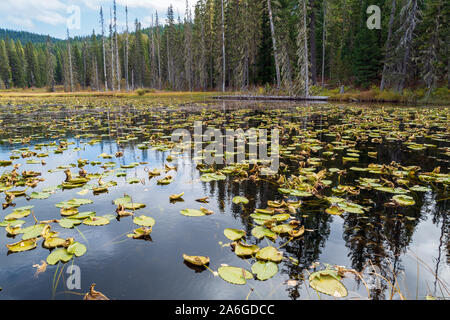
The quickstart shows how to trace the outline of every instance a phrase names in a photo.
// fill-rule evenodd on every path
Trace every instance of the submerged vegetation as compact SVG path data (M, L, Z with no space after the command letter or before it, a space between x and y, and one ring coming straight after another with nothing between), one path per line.
M205 103L175 103L119 97L70 97L20 98L8 97L0 99L0 190L4 195L1 227L4 231L1 241L10 253L23 256L23 266L36 266L42 275L54 265L86 261L102 267L102 246L119 248L122 244L138 255L130 274L139 278L139 259L146 259L139 250L163 250L167 260L151 255L169 277L192 269L195 282L210 282L228 291L231 297L246 298L237 287L250 286L249 298L270 298L278 288L286 288L281 297L296 299L312 290L317 297L388 299L407 299L407 295L400 287L401 262L426 216L432 216L434 224L442 230L438 251L447 255L446 271L449 263L448 241L448 204L450 145L450 108L374 107L330 104L314 105L232 105ZM205 128L233 129L266 128L280 130L280 165L274 175L265 175L270 165L262 161L207 165L189 152L178 152L181 141L172 141L172 131L182 128L192 131L197 120L202 120ZM341 266L342 257L335 256L336 261L321 261L332 226L342 226L342 237L349 256L348 266ZM428 295L446 299L450 296L448 278L441 278L439 271L433 271L435 290L420 285L420 293L412 298L423 299ZM84 299L107 298L94 289L94 283ZM213 152L215 157L228 158L236 154ZM100 270L90 270L90 277L103 277ZM175 281L169 286L184 291L183 284ZM0 276L4 295L8 288L5 277ZM100 245L103 233L114 240ZM193 286L191 293L201 296L201 287ZM428 265L417 256L417 264L428 270ZM109 297L115 296L103 286L102 290ZM361 283L365 297L357 288ZM10 256L1 258L6 264Z

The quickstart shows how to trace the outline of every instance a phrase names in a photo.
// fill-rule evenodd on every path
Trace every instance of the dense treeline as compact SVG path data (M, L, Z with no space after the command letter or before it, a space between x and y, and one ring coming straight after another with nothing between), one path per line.
M16 41L19 40L23 43L31 42L34 43L45 43L49 37L44 35L23 31L17 31L6 29L4 29L0 28L0 39L5 39L7 38L12 39ZM55 38L51 37L50 40L54 42L61 41L60 39Z
M130 90L138 88L149 88L179 90L245 90L257 85L269 85L291 95L309 93L312 85L338 86L348 84L364 87L375 85L401 92L405 87L420 86L432 89L440 85L449 86L448 62L449 26L449 1L442 0L198 0L193 13L187 2L185 17L175 17L173 6L169 7L163 18L156 12L152 17L152 24L144 29L139 21L129 22L126 9L126 32L117 33L116 5L114 0L108 13L110 24L106 25L105 11L100 7L99 33L88 37L72 39L68 31L66 41L56 42L49 38L45 43L14 41L7 38L0 40L0 87L50 87L61 84L69 91L89 88L93 90ZM370 15L366 11L370 5L377 5L381 10L381 29L369 29L365 24Z

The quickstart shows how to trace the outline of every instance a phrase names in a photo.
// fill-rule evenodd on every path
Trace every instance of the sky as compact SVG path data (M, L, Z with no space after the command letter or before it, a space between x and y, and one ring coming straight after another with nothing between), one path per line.
M40 34L48 35L62 39L66 38L67 30L69 28L70 36L82 36L92 34L93 28L98 35L101 29L99 21L99 14L100 6L103 7L105 22L105 31L107 31L110 19L110 7L112 8L113 0L0 0L0 28L21 31L27 31ZM180 15L183 20L186 4L186 0L116 0L117 6L118 32L124 31L126 25L125 10L125 6L128 6L128 17L130 30L134 30L134 20L137 18L142 24L144 28L150 25L152 16L157 10L159 17L160 23L164 23L166 18L167 8L172 3L175 14L175 20ZM193 7L195 0L189 0L190 7Z

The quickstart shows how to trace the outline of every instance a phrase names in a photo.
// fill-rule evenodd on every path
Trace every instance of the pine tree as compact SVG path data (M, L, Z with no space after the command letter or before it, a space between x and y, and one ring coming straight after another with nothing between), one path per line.
M11 69L9 64L9 60L5 42L2 38L2 40L0 40L0 79L6 88L10 88L12 84L12 78Z

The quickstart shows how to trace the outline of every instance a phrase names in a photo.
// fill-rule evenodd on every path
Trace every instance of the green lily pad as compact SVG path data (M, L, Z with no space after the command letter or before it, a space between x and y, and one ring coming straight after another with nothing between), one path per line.
M85 254L87 250L86 246L78 242L74 242L67 248L67 252L70 254L74 254L75 256L79 257Z
M155 223L155 221L153 218L145 216L146 215L142 215L138 217L135 217L133 220L133 222L136 224L142 226L149 227L153 227Z
M110 223L110 220L104 217L93 217L91 216L84 220L83 219L83 224L87 225L96 226L102 226Z
M276 233L269 229L263 226L255 226L257 227L253 228L251 232L253 236L257 238L257 239L261 239L264 237L266 237L270 239L275 240L278 236Z
M34 225L23 229L22 228L21 233L23 233L22 240L26 240L36 238L40 236L45 226L45 224L37 224L39 225Z
M338 206L334 205L330 207L326 209L325 208L325 212L332 215L341 215L346 211Z
M179 212L183 215L193 217L197 217L206 215L206 213L200 210L194 209L184 209L186 210L182 210Z
M233 284L242 285L246 284L247 280L249 280L253 279L253 274L247 270L242 268L235 267L229 266L223 266L218 268L218 273L221 278L226 281Z
M5 220L9 221L10 220L15 220L20 219L26 217L31 214L31 210L27 209L22 210L18 209L15 209L13 212L5 217Z
M271 232L272 231L279 234L283 234L288 233L294 229L294 226L287 224L280 224L282 225L278 225L271 228Z
M256 245L247 245L240 242L237 242L234 249L235 254L239 256L249 256L254 254L259 251L259 247Z
M233 203L238 205L241 204L248 204L249 202L249 201L246 197L240 196L235 196L232 200Z
M66 208L64 209L71 208L76 208L82 205L89 204L93 203L93 201L88 199L77 199L75 198L70 200L61 202L56 204L55 206L59 208Z
M227 229L224 230L224 235L229 239L233 241L239 240L240 239L246 235L246 232L243 230L227 228Z
M346 297L348 294L346 287L342 284L340 280L340 276L338 275L337 271L333 270L323 270L312 273L309 277L309 285L314 289L322 293L336 297L340 298L342 297Z
M114 204L117 206L121 204L122 205L123 205L127 203L131 202L131 197L127 195L123 196L125 197L119 198L114 200Z
M143 238L149 236L152 231L152 228L145 227L141 227L141 228L134 229L132 234L127 234L127 237L135 239Z
M417 185L412 187L411 186L410 190L418 192L427 192L432 191L432 189L428 187L420 186Z
M81 224L84 221L80 220L71 218L64 218L59 221L59 224L61 227L70 229L77 225Z
M66 262L70 261L72 259L73 255L74 254L69 253L66 248L59 248L57 249L56 249L50 253L46 260L48 264L53 265L57 264L59 261Z
M0 222L0 227L5 227L9 225L12 227L14 227L25 224L25 221L23 220L14 220L8 221L4 220L6 221Z
M364 213L363 208L363 207L357 204L349 202L341 202L337 203L338 207L347 212L360 214Z
M252 266L251 271L252 271L254 275L256 275L257 279L264 281L269 279L278 273L278 268L277 264L271 261L258 261Z
M312 194L308 192L294 189L290 189L280 188L278 190L279 192L284 194L288 194L292 196L304 197L308 197L312 196Z
M414 198L410 197L411 196L401 195L394 195L392 199L401 206L410 206L415 204Z
M66 242L66 240L62 238L56 237L50 237L44 240L44 247L50 249L63 246Z
M32 192L30 196L31 199L46 199L50 197L51 193L47 192Z
M200 178L201 181L206 182L217 181L221 180L225 180L227 176L215 173L204 173Z
M136 210L141 209L145 207L146 207L146 205L142 203L130 203L132 202L123 204L124 208L130 210Z
M92 211L88 211L86 212L80 212L76 214L69 216L68 219L74 219L81 220L85 219L89 217L92 217L96 215L96 212Z
M262 260L267 260L275 262L280 262L283 258L283 253L275 248L276 247L269 246L263 248L257 252L256 257L257 259Z
M37 244L36 243L36 239L29 239L27 240L23 240L16 243L10 244L8 245L7 243L6 247L12 252L21 252L31 250L35 248L36 248Z

